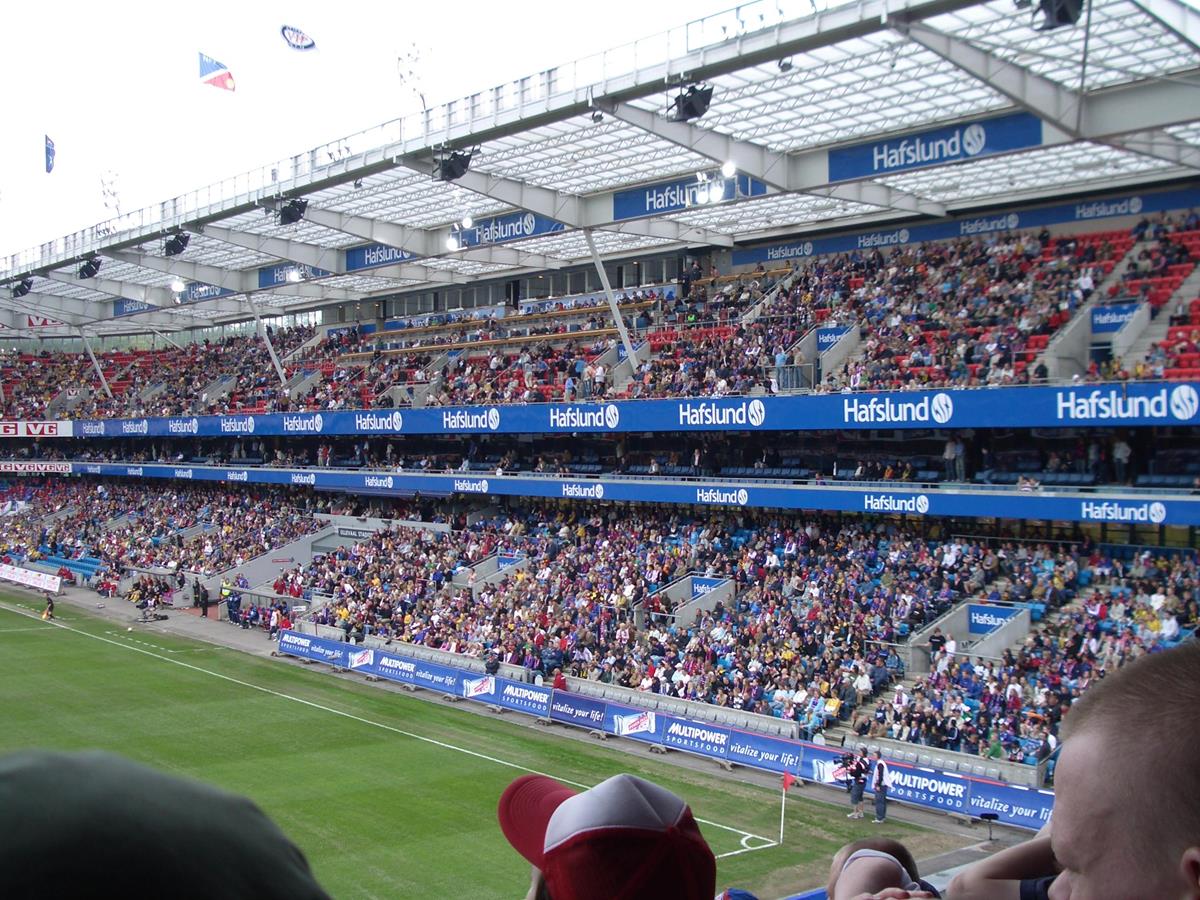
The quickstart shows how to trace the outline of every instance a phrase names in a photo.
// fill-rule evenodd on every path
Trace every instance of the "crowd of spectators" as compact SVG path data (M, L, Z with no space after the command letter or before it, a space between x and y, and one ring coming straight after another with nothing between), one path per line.
M618 342L602 304L544 304L523 312L440 324L421 322L367 340L356 327L337 330L298 353L316 334L310 326L273 331L270 338L288 376L315 374L311 384L289 390L281 386L265 343L259 335L243 335L164 350L102 353L98 359L115 396L107 397L86 354L0 354L6 418L43 418L51 401L65 391L68 401L60 414L75 417L177 415L387 407L411 404L415 387L428 385L425 402L431 405L509 403L765 393L802 389L838 391L1037 383L1049 373L1034 361L1053 335L1090 296L1106 274L1121 266L1116 298L1141 297L1160 307L1190 272L1200 252L1200 226L1194 214L1143 220L1131 231L1053 237L1048 231L1004 233L812 258L783 270L701 278L698 267L685 274L680 295L647 288L620 297L634 340L648 342L652 352L622 384L596 358ZM1082 381L1188 377L1200 371L1200 298L1175 298L1169 336L1128 367L1119 359L1094 362ZM861 329L862 346L837 370L818 374L796 343L817 324ZM427 368L443 346L460 350L440 373ZM1130 254L1135 239L1147 242Z
M339 330L295 354L316 332L307 327L277 330L270 335L287 376L317 373L314 383L296 391L281 387L264 340L254 334L175 349L100 356L115 397L107 398L86 354L12 354L1 360L7 417L37 419L59 392L91 388L67 413L75 417L168 415L360 408L409 404L414 387L429 383L428 402L434 405L765 393L807 388L838 391L1027 383L1046 379L1048 372L1032 363L1051 337L1127 255L1118 291L1162 303L1191 269L1200 247L1194 215L1141 222L1133 231L1064 236L1018 232L864 250L795 262L790 269L701 278L698 267L684 275L680 296L653 289L633 291L619 298L635 340L648 340L653 354L639 365L627 384L618 384L595 358L616 344L616 333L600 302L559 309L552 304L444 324L416 323L367 341L356 327ZM1200 368L1200 305L1176 308L1177 329L1129 372L1117 360L1087 378L1136 378ZM862 347L840 368L814 379L813 363L797 350L797 341L818 324L862 329ZM442 373L427 370L442 347L461 349ZM1133 254L1126 254L1137 238L1150 242Z
M978 545L927 540L898 530L822 519L763 519L743 525L730 515L697 520L673 514L623 515L534 508L451 537L404 532L377 535L357 547L343 548L286 577L333 599L314 615L318 623L340 626L349 636L372 635L478 656L493 652L503 661L549 673L561 667L571 675L798 720L811 730L860 700L845 693L860 669L872 679L871 693L889 683L899 661L885 647L950 607L956 600L982 590L1000 570L997 557ZM681 616L657 591L689 571L732 580L740 590L736 605ZM527 566L477 590L454 572L494 553L525 557Z
M1054 239L1045 231L1041 234L1007 234L896 248L888 256L876 250L847 300L865 331L861 354L851 359L842 371L825 374L826 389L896 389L953 386L1001 385L1043 380L1047 373L1030 366L1050 338L1091 295L1105 272L1119 261L1127 244L1086 236Z
M155 493L136 485L61 480L39 487L22 513L0 519L0 551L6 558L35 562L45 558L96 560L102 574L119 576L128 569L196 572L203 575L217 574L284 545L320 527L307 506L296 494L277 489L231 488L201 485L173 485Z
M558 668L572 676L794 720L808 737L841 719L859 733L993 758L1032 762L1052 752L1062 712L1091 680L1197 625L1196 555L1141 557L1124 564L1085 544L1073 548L929 540L889 528L810 520L691 520L677 516L606 519L604 515L533 508L450 537L411 531L384 533L286 574L289 589L332 598L312 616L316 623L337 626L353 641L370 635L523 666L549 676ZM1032 603L1060 613L1000 660L979 660L937 635L932 648L932 673L910 689L891 690L904 673L895 644L966 596L1004 603ZM691 571L733 579L738 589L736 603L682 616L654 591ZM469 566L495 553L527 557L528 566L474 590Z
M596 359L616 343L614 338L602 338L583 344L571 339L559 345L546 341L524 346L514 354L496 350L483 354L463 353L455 357L432 379L426 405L440 406L464 404L473 405L597 399L607 396L609 389L607 368Z
M897 689L891 697L881 697L873 709L859 709L851 726L861 737L880 737L991 758L1032 763L1048 757L1057 746L1059 725L1074 701L1091 684L1138 656L1171 646L1200 624L1197 557L1194 552L1156 556L1146 551L1128 560L1116 559L1094 547L1077 547L1077 557L1045 547L1009 546L1001 550L1017 562L1017 577L1009 590L989 592L988 601L1042 602L1062 612L1038 625L1020 646L1005 651L1001 659L971 658L938 632L929 645L933 670L910 690Z

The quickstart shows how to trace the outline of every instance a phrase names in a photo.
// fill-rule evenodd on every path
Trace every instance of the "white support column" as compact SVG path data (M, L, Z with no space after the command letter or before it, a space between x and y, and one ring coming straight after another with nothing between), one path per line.
M257 305L251 297L247 296L247 303L256 321L259 333L263 339L282 387L287 381L284 370L276 353L258 310Z
M594 266L600 278L611 314L632 366L636 367L637 360L635 355L635 351L617 305L616 299L597 249L590 229L583 230Z
M89 342L82 328L78 328L77 331L82 340L88 355L100 380L104 390L109 399L113 399L113 394Z

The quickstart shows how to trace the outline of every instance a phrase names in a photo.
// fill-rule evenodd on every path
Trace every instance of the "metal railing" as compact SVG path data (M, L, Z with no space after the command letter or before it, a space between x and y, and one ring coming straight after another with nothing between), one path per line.
M632 475L613 472L585 473L569 471L565 474L513 471L505 470L505 477L533 480L561 481L565 477L580 481L607 481L710 484L715 481L725 484L790 486L802 489L860 491L865 488L885 490L966 492L997 495L1023 494L1018 487L991 483L954 482L951 486L939 482L847 480L828 478L818 473L808 477L752 477L723 475L716 472L674 476ZM1040 489L1037 496L1058 497L1092 496L1102 492L1106 498L1140 498L1148 496L1176 497L1194 495L1192 488L1130 487L1126 485L1097 484L1072 486L1068 489ZM313 465L264 462L260 464L246 463L241 460L229 460L227 464L250 469L287 469L299 472L335 469L372 473L439 476L460 475L467 471L452 467L443 467L421 471L405 468L368 468L365 464L322 467ZM147 459L81 458L65 461L111 465L173 465L173 462ZM188 464L207 465L213 468L229 468L225 463ZM28 462L11 459L3 462Z
M52 264L100 250L104 245L179 226L190 220L262 198L301 190L322 179L353 180L350 174L384 158L393 159L499 121L571 107L608 92L613 79L636 80L652 69L672 71L672 61L685 66L688 53L772 28L794 19L819 16L818 8L829 9L849 5L848 1L756 0L670 30L487 89L437 107L420 110L147 207L141 208L0 259L0 276Z

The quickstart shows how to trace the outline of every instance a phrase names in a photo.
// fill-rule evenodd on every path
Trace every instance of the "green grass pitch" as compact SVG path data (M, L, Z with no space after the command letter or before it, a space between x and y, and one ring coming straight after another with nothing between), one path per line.
M768 900L822 884L830 856L843 842L880 829L846 819L842 809L796 795L789 796L785 843L777 847L780 791L622 752L614 746L568 739L561 728L540 729L330 676L317 667L304 667L168 636L125 633L108 622L60 605L60 626L37 619L38 604L28 596L0 595L0 752L31 747L110 750L177 774L209 781L252 797L304 851L321 883L336 897L393 897L407 889L434 897L511 898L523 895L528 884L529 866L507 845L496 823L496 801L509 780L531 769L583 786L625 770L659 782L688 799L718 859L718 887L743 887ZM960 839L892 821L881 832L908 842L919 858L966 843Z

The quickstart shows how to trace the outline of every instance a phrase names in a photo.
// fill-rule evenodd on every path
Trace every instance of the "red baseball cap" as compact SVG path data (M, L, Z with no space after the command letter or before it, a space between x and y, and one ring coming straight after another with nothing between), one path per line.
M502 830L513 848L542 872L552 900L637 900L670 897L686 900L711 900L716 892L716 862L686 802L665 788L628 774L620 774L580 794L542 775L525 775L511 783L500 798L498 816Z

